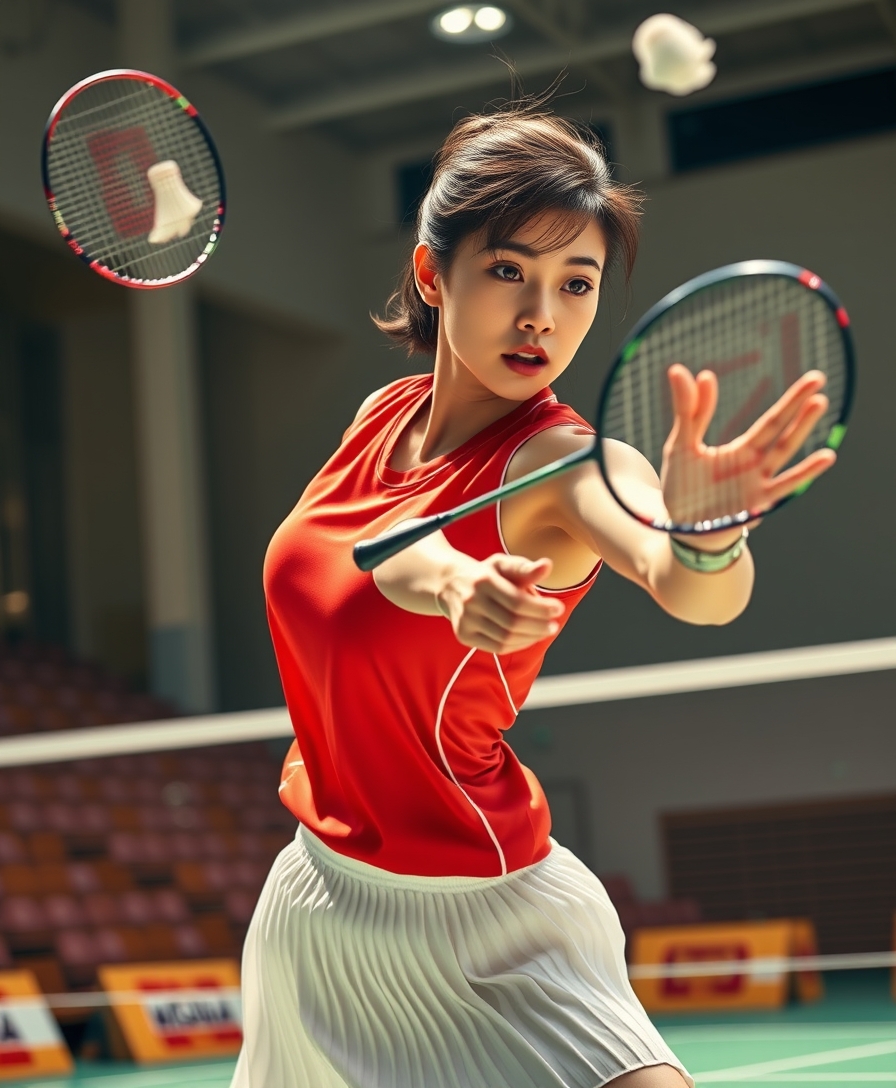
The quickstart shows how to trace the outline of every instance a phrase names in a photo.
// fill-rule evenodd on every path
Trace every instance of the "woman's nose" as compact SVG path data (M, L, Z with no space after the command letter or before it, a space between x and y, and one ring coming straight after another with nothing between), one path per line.
M546 335L554 330L554 322L552 312L544 293L539 293L529 298L519 314L517 325L522 331L530 331L539 335Z

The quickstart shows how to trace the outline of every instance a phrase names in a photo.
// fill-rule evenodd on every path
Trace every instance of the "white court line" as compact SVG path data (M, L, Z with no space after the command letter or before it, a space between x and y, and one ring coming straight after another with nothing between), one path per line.
M812 1073L783 1073L773 1077L761 1078L759 1083L763 1085L799 1083L807 1083L814 1084L822 1082L829 1082L845 1084L872 1082L896 1085L896 1072L840 1073L822 1073L817 1071Z
M671 1044L694 1045L704 1043L715 1046L720 1043L791 1042L817 1042L820 1037L827 1039L834 1037L838 1040L883 1038L889 1040L896 1038L896 1012L893 1020L859 1023L826 1022L822 1021L802 1024L710 1025L678 1026L662 1025L661 1032L664 1039Z
M33 1082L36 1088L71 1088L74 1084L79 1088L105 1088L114 1083L115 1088L159 1088L176 1080L185 1084L188 1077L191 1084L213 1084L229 1085L236 1059L223 1059L213 1064L187 1067L180 1066L168 1069L163 1066L151 1072L136 1071L128 1072L118 1070L93 1075L75 1080L41 1080Z
M896 637L823 645L537 678L522 709L537 709L779 682L896 669ZM159 751L290 737L294 734L285 706L268 709L0 738L0 767L69 761L81 758Z
M773 1060L735 1067L692 1074L699 1088L704 1084L759 1078L772 1074L818 1065L824 1065L896 1053L896 1038L894 1040L844 1048ZM849 1073L844 1071L843 1078L848 1080Z

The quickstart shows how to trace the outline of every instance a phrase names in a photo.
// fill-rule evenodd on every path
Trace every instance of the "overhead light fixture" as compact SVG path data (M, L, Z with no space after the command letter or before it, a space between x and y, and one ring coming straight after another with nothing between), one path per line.
M511 29L512 21L509 15L502 9L492 5L473 4L455 7L444 11L432 19L431 26L433 34L443 40L466 44L492 40L504 35Z

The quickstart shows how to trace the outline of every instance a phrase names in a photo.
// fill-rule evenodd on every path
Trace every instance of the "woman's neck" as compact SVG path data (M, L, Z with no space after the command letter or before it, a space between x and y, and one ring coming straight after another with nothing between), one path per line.
M425 408L411 424L404 437L402 459L408 467L416 467L451 453L493 423L516 409L520 402L499 397L476 379L464 365L453 357L450 350L437 352L434 370L432 393Z

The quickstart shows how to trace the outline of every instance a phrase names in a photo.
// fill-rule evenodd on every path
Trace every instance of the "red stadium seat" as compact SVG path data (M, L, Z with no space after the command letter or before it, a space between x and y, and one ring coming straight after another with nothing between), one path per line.
M128 925L137 926L144 926L155 920L155 914L153 902L147 892L140 890L133 890L122 893L119 902L122 921Z
M35 895L41 892L37 868L29 863L10 863L0 867L0 896L5 897L13 895Z
M187 923L191 917L189 907L182 893L174 888L159 888L149 893L153 901L154 917L157 921L173 924Z
M33 831L41 829L45 826L41 806L33 801L11 800L6 805L8 825L11 829L24 834Z
M231 956L235 951L235 940L226 915L213 913L199 915L195 920L195 924L205 939L209 956Z
M210 951L205 937L195 924L190 923L176 926L173 931L178 953L181 957L188 959L206 957Z
M0 865L26 861L27 854L24 841L16 832L0 830Z
M111 816L107 807L101 804L88 802L78 805L75 810L76 826L81 833L104 834L108 833L112 826Z
M227 915L234 922L240 925L248 924L253 914L258 897L256 893L243 888L236 888L226 893L224 902Z
M93 891L83 897L83 905L86 918L90 925L96 927L113 926L119 924L122 920L122 916L119 896L106 891Z
M177 860L195 860L203 855L201 836L185 831L175 831L169 835L168 839L171 856Z
M67 856L66 842L58 831L33 831L26 836L27 849L30 857L34 862L64 861Z
M218 831L201 832L197 837L201 851L200 857L220 859L227 857L231 852L226 834Z
M73 892L83 895L100 890L100 881L95 868L90 862L76 861L66 863L69 885Z
M0 932L4 933L11 949L16 952L45 951L52 943L52 930L41 902L35 896L14 894L4 896L0 902Z
M69 894L52 894L45 897L43 901L43 908L48 925L55 929L75 928L84 925L87 920L85 911L80 901Z
M71 886L70 876L67 865L63 862L58 861L40 862L35 867L39 889L44 895L59 894L68 894L74 890Z

